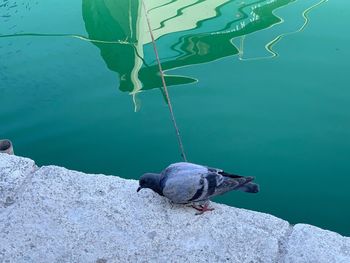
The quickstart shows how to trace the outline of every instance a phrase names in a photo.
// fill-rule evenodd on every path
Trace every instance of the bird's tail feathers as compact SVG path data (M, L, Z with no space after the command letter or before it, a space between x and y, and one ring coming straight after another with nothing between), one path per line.
M242 186L249 183L255 179L255 177L247 176L248 177L240 176L242 177L238 177L233 179L234 181L239 183L240 186Z
M238 190L249 193L258 193L260 190L259 185L255 183L251 182L255 179L255 177L249 176L239 176L241 175L230 174L225 172L221 172L220 174L226 177L231 178L236 182L240 183L239 184L239 186L234 190Z
M238 190L249 193L258 193L260 190L259 185L255 183L249 182L240 186L239 187L237 190Z

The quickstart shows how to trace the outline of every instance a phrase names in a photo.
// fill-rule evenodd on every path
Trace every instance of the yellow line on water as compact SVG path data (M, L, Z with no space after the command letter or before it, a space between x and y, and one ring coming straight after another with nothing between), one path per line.
M111 44L131 45L133 45L137 43L132 43L125 40L108 41L96 39L92 39L81 35L73 34L51 34L27 33L19 33L21 34L16 34L0 35L0 38L4 38L23 37L29 37L27 36L36 37L65 37L74 38L88 42L96 43Z
M311 6L302 12L302 15L304 19L304 22L302 26L298 29L294 31L281 34L276 37L268 43L265 45L265 49L272 55L263 57L247 58L243 58L244 52L244 40L246 36L242 36L240 43L239 54L239 60L244 61L254 61L259 60L270 59L278 57L279 55L275 50L274 52L273 47L285 37L288 36L298 33L302 32L306 27L309 24L310 20L307 15L310 12L317 7L326 2L328 2L328 0L321 0L321 1ZM279 17L282 20L279 24L284 22L283 18Z

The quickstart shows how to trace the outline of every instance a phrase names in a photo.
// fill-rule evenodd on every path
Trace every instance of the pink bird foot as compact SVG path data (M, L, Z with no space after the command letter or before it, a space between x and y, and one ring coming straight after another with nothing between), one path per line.
M214 209L215 208L210 208L208 203L207 203L203 205L197 205L199 206L193 205L192 204L192 208L197 209L195 210L200 211L195 214L196 215L200 215L204 213L205 212L209 211L213 211Z

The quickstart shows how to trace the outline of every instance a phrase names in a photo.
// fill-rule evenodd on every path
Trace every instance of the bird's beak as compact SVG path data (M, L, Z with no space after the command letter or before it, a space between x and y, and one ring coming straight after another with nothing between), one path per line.
M142 189L141 185L139 188L138 186L137 192L138 192Z

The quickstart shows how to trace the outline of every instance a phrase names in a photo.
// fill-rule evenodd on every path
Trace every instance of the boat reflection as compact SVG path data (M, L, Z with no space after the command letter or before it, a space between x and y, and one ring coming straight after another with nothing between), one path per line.
M225 57L236 55L243 55L239 45L235 46L233 39L245 36L283 22L281 18L274 14L274 10L286 6L296 0L257 0L243 1L221 0L171 0L165 2L158 0L144 0L147 7L152 29L157 43L164 71L169 71L176 68L213 61ZM157 88L161 89L162 85L154 55L149 32L147 26L141 0L83 0L83 16L86 29L90 39L98 39L102 42L93 42L100 50L103 59L110 70L118 73L119 79L119 90L132 94L135 104L135 109L138 109L136 94L142 91ZM166 81L169 86L195 82L196 79L186 76L178 76L166 74ZM115 44L116 40L129 43L127 44Z

